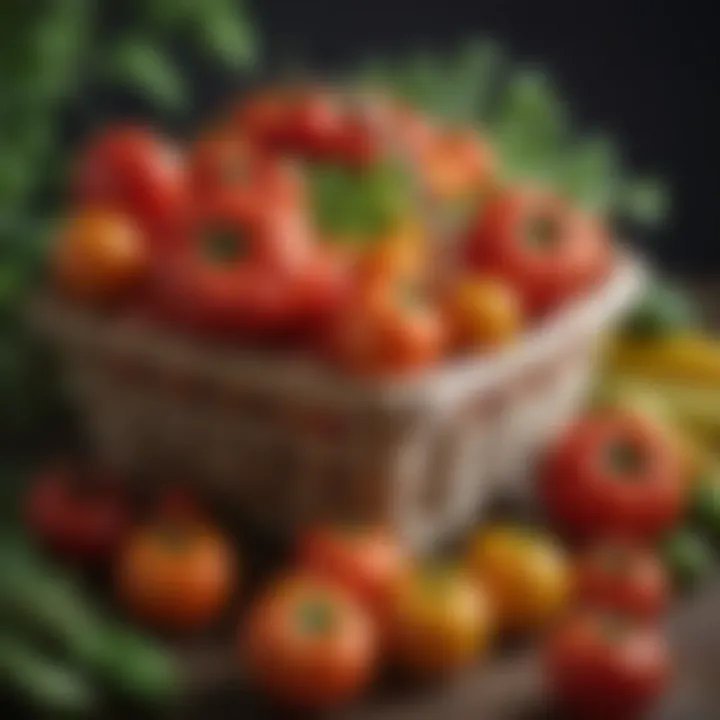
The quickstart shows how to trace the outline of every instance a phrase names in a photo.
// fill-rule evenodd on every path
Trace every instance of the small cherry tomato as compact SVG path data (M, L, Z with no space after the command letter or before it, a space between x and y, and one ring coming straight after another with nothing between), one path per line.
M469 195L489 185L495 178L498 163L495 154L488 143L481 138L475 131L462 129L437 132L432 140L428 142L420 156L420 173L431 196L440 199L453 199Z
M157 286L158 302L168 318L196 330L219 334L232 333L264 334L277 332L288 324L295 310L293 276L307 263L311 247L303 219L289 209L256 204L247 198L241 203L238 197L220 196L199 206L186 230L178 251L159 271Z
M112 482L98 474L69 466L61 466L44 471L36 479L25 501L24 515L27 526L44 547L68 559L83 562L107 561L113 557L122 543L130 523L129 503L124 493Z
M273 584L253 606L246 625L242 626L238 643L252 680L281 704L297 709L318 711L340 706L357 698L369 685L375 675L377 659L376 630L370 618L362 608L340 588L314 577L301 575Z
M620 541L607 541L591 548L579 557L575 564L575 591L579 602L589 606L648 619L658 618L667 608L670 594L670 583L662 561L648 550Z
M611 247L606 233L596 221L548 193L526 188L520 188L497 193L488 199L468 233L465 252L468 265L476 271L500 277L513 284L521 295L527 314L541 316L557 308L571 299L586 292L606 277L612 262Z
M356 291L334 319L329 330L330 351L334 360L346 371L363 376L377 377L416 373L433 365L442 355L445 342L445 330L441 314L415 282L402 278L389 281L371 282Z
M446 304L448 320L454 345L458 350L498 348L511 343L521 332L523 319L522 304L514 288L501 280L489 277L467 277L457 282L450 291L450 296Z
M676 443L669 440L665 429L645 415L617 409L609 409L579 419L568 429L548 455L541 477L541 493L550 516L569 532L584 538L629 538L641 541L650 540L672 529L680 520L684 508L686 491L683 462Z
M569 604L571 589L571 579L569 563L562 549L552 538L527 529L507 526L491 528L480 533L471 543L467 561L468 568L474 578L485 587L493 605L499 627L510 632L521 632L542 627L555 620Z
M128 536L115 569L115 579L118 596L129 612L139 620L161 630L176 631L201 629L216 620L225 608L234 590L237 578L236 557L233 549L222 533L198 517L164 512L158 519L138 528Z
M360 602L373 611L381 610L388 598L390 591L399 578L408 560L398 541L385 531L377 527L327 526L309 530L300 539L298 556L300 568L334 582L343 587Z
M657 627L620 615L589 611L584 611L568 619L557 631L546 648L544 666L550 693L572 716L598 720L613 718L620 720L638 720L645 717L666 687L672 669L667 644Z
M58 239L53 258L55 276L62 291L81 301L104 303L121 298L145 279L149 270L149 260L145 240L139 227L127 216L104 210L87 210L70 220Z
M119 126L108 128L91 142L81 160L76 181L77 200L82 207L95 207L110 208L131 216L142 228L153 247L164 246L172 241L177 219L182 213L187 194L187 185L183 163L176 149L166 140L141 127Z
M427 678L441 678L458 671L476 662L480 654L488 648L492 633L492 619L489 604L480 586L463 573L455 569L446 567L421 567L406 573L394 587L388 605L389 642L398 666L411 674Z

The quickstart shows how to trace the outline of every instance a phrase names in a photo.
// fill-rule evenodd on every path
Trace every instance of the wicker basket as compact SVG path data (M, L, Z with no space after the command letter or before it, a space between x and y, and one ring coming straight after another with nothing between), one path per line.
M635 262L624 261L599 293L565 310L518 345L496 355L454 363L415 379L370 385L338 377L310 362L252 355L243 350L213 347L165 334L136 320L101 317L49 297L39 299L32 312L37 327L55 343L63 357L66 378L98 460L131 476L163 480L181 473L236 506L244 518L276 532L289 533L317 519L388 522L413 548L426 548L470 523L489 495L500 488L528 490L527 471L533 458L572 416L585 396L601 331L626 307L641 284L643 272Z

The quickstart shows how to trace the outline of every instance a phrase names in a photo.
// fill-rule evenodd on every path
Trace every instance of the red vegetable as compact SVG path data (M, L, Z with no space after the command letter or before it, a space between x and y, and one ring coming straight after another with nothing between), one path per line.
M114 556L124 538L130 522L130 514L126 495L106 478L71 467L50 468L41 473L32 486L26 499L25 510L25 520L31 533L48 549L68 559L80 562L104 561Z
M376 629L367 614L341 588L313 577L301 575L272 585L253 606L246 625L241 628L239 646L253 681L279 703L297 709L314 711L331 709L355 700L369 685L376 671L377 656Z
M651 539L673 528L680 519L684 508L685 488L682 459L673 440L647 417L619 410L611 410L582 418L569 428L549 454L541 479L541 490L549 515L567 530L581 537Z
M219 196L237 197L241 201L289 206L299 211L304 200L304 189L302 180L295 166L289 161L270 156L241 136L226 129L201 137L191 157L191 178L196 198L215 198Z
M667 644L658 628L619 615L585 612L569 619L557 632L546 649L545 668L550 691L560 704L571 712L570 716L591 720L639 720L645 716L667 685L670 674L670 660Z
M647 619L657 618L667 609L670 593L670 585L665 568L659 558L649 551L625 542L610 541L591 548L578 559L575 569L576 590L578 598L583 604Z
M513 188L492 196L480 211L467 237L466 260L470 268L503 278L513 284L521 295L528 313L535 316L546 314L569 300L589 290L606 276L611 264L611 248L606 233L596 221L551 194L527 188Z
M159 280L159 301L165 314L181 324L213 333L272 333L286 327L296 312L294 292L294 277L308 264L311 246L303 219L290 209L255 203L248 198L220 196L198 208L183 237L181 246L176 256L169 258Z
M298 562L303 569L342 586L368 608L375 611L380 610L389 598L391 590L405 568L408 559L397 541L380 528L369 527L365 528L325 526L309 530L300 540Z
M172 242L177 220L182 214L186 199L186 178L182 161L175 148L163 138L141 127L129 126L115 126L107 129L90 143L81 160L76 180L76 197L80 205L116 210L128 214L143 228L152 247L165 246Z

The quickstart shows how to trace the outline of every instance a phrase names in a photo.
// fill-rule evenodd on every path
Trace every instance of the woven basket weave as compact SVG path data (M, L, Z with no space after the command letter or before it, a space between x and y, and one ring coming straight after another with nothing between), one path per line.
M235 505L245 519L280 534L292 533L309 522L324 519L389 523L411 547L426 549L445 536L458 532L473 519L494 490L528 489L527 471L536 455L575 413L587 390L599 337L627 306L642 283L641 267L629 260L621 263L605 286L593 296L567 308L515 346L501 353L450 364L417 378L380 384L362 383L333 375L325 368L295 359L257 356L245 350L214 347L171 335L132 319L102 317L49 296L39 299L31 312L36 325L61 352L67 382L99 461L132 477L166 479L178 475L194 478L205 490Z

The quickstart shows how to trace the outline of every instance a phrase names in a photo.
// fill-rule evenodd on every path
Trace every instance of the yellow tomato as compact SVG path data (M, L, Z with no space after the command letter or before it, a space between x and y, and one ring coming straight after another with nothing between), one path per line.
M447 303L448 321L451 328L455 344L458 349L473 349L496 348L509 344L522 330L522 314L520 298L510 285L498 279L487 277L474 277L462 280L452 289Z
M468 565L473 576L488 590L500 628L513 632L535 629L546 624L559 615L566 606L570 597L571 579L568 561L562 549L549 537L526 529L510 527L498 527L481 532L471 544L468 556Z
M482 590L466 573L450 568L425 567L412 570L392 589L388 610L389 631L395 658L400 668L414 674L426 677L444 676L473 663L479 654L489 644L492 628L490 606Z

